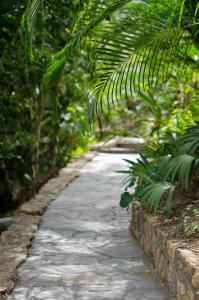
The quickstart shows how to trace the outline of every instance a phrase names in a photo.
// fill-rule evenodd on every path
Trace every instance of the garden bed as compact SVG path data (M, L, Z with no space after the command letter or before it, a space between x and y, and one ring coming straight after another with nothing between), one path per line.
M171 292L176 294L176 300L199 300L199 255L196 250L196 248L189 247L183 239L171 238L169 230L162 224L161 217L149 214L142 208L138 202L134 202L133 209L132 225L131 227L133 235L138 239L145 252L153 259L154 265L160 278L168 287Z

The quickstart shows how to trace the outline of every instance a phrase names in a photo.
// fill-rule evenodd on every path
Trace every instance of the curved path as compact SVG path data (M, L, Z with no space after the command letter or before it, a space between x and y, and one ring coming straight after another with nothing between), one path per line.
M122 168L123 163L121 158L136 158L136 155L108 154L99 154L81 170L81 175L70 184L49 207L43 218L43 222L35 237L28 259L19 269L20 282L9 299L24 300L74 300L106 300L110 299L117 300L170 300L174 299L166 288L162 288L157 280L151 264L128 230L130 215L118 206L121 187L122 176L114 171Z

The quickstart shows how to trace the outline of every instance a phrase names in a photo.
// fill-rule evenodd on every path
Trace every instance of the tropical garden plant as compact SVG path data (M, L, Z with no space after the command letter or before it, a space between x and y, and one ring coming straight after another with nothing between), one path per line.
M49 171L66 163L75 149L79 152L86 146L88 137L83 133L86 102L83 93L85 83L89 83L87 89L90 124L96 116L102 125L101 117L113 108L124 103L133 113L134 118L148 124L149 117L152 125L142 128L156 140L147 151L156 156L151 170L151 158L144 153L140 159L141 169L133 165L139 174L145 167L150 184L155 183L156 172L160 172L162 163L170 165L167 171L166 184L156 186L162 199L167 192L168 207L174 191L175 180L181 180L186 189L189 183L187 177L179 173L179 164L186 159L186 167L191 169L188 178L192 178L192 164L197 170L197 157L191 158L193 154L182 151L177 161L177 147L169 143L157 147L156 138L162 139L169 129L177 130L171 135L175 144L178 140L178 134L183 132L186 124L198 121L198 107L197 103L198 91L198 39L199 19L198 14L199 6L198 1L172 0L157 1L151 0L136 1L122 0L59 1L29 0L28 3L11 1L7 4L1 4L2 17L1 36L1 70L2 76L1 129L1 194L12 200L21 196L21 186L27 186L34 190L40 175L49 173ZM151 211L156 210L158 206L151 197ZM171 176L171 169L175 167L175 176ZM149 196L149 190L143 187L144 193ZM136 181L145 182L146 178ZM185 169L185 162L181 167ZM19 24L21 18L21 30Z
M167 213L171 213L173 199L176 193L186 194L188 201L190 201L190 193L192 193L191 199L196 201L198 187L196 183L198 179L199 157L198 153L199 145L199 125L195 125L188 128L184 134L175 137L170 133L162 139L159 140L158 143L150 145L144 149L140 159L136 162L128 161L129 166L128 170L120 171L128 174L125 182L125 192L122 194L120 203L122 207L126 207L135 199L140 199L142 203L147 203L147 206L151 212L156 212L161 207L166 207ZM131 196L131 189L134 188L135 190Z
M88 64L92 80L87 93L89 105L89 118L91 122L96 115L101 116L113 107L131 101L136 104L141 103L141 110L145 107L153 115L153 124L150 134L159 138L158 143L152 143L137 162L128 161L131 167L126 171L129 175L127 188L135 186L134 196L147 203L151 212L156 212L163 198L166 203L167 211L171 213L172 201L177 185L181 190L188 190L197 176L198 164L198 125L192 126L183 134L185 127L189 122L198 121L198 114L193 112L198 110L198 106L194 99L198 94L197 88L198 76L199 46L198 42L199 32L199 3L195 0L191 2L184 0L165 0L161 1L147 0L140 1L102 0L93 0L83 4L79 2L77 6L75 25L71 33L70 38L62 49L54 55L49 63L43 78L43 90L47 91L52 85L52 81L58 84L64 69L65 62L69 59L74 48L79 47L87 54ZM25 41L32 57L32 43L35 20L41 0L30 1L22 23L22 27L25 33ZM187 80L189 81L188 90L180 98L176 95L169 100L163 95L166 88L169 94L176 83L181 90L185 90ZM126 189L121 198L121 206L127 206L133 199ZM168 125L169 124L176 131L172 132ZM180 104L180 108L176 108L176 103Z
M52 57L44 77L44 87L52 83L51 78L55 83L59 78L62 70L66 61L70 55L70 50L77 46L82 46L87 50L91 71L94 78L88 95L90 103L91 112L103 111L104 99L107 105L115 104L119 101L126 101L130 98L134 98L137 92L144 90L156 88L170 77L179 78L182 73L191 65L198 65L197 60L198 48L197 50L198 30L198 10L199 6L196 0L191 4L187 4L185 0L169 1L171 0L157 1L149 0L137 2L138 1L105 0L107 1L92 0L94 1L88 1L87 5L78 5L79 11L76 15L76 23L72 32L71 37L62 50ZM25 33L29 33L28 38L24 40L29 43L30 55L32 55L32 34L38 10L37 9L42 2L41 0L35 0L30 3L23 19L22 26Z
M79 50L73 51L73 55L65 65L65 72L56 99L52 100L47 94L44 98L41 86L42 75L52 54L60 49L70 36L70 31L74 24L72 16L76 3L71 1L60 1L59 6L55 0L44 4L42 10L38 11L37 30L34 34L33 42L38 45L34 50L34 58L28 59L25 51L26 47L22 41L21 20L28 2L21 0L19 1L0 1L0 9L1 13L0 20L0 87L1 91L0 100L0 214L14 208L20 203L28 199L49 177L54 175L60 167L65 165L73 156L79 154L86 149L91 137L84 130L85 125L84 117L87 105L82 95L82 84L87 78L86 65L83 58L79 54ZM34 10L38 7L33 2Z

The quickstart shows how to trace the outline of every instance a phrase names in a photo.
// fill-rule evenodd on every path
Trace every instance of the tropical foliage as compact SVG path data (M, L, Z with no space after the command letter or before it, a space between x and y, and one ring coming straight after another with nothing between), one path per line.
M34 32L33 42L38 46L34 48L34 60L32 55L30 61L25 52L27 45L22 44L20 27L23 14L28 1L19 1L0 1L0 41L1 45L0 60L0 148L0 212L4 212L26 199L39 188L42 183L55 173L58 168L64 165L75 154L80 154L86 147L91 138L85 131L85 117L87 105L82 93L82 84L87 78L86 65L78 50L73 52L73 56L65 65L65 73L56 98L52 99L48 96L43 97L41 86L42 75L52 54L59 50L70 36L70 31L73 27L73 14L76 4L71 1L52 1L45 3L38 13L37 28ZM33 11L37 8L37 1L33 1L32 6ZM32 25L36 22L36 18L32 16Z
M76 14L76 22L70 38L62 50L57 53L51 60L44 76L43 85L45 88L51 86L52 82L58 82L66 60L70 57L71 51L75 47L80 46L87 51L90 69L93 79L88 94L91 115L103 113L107 103L108 109L113 105L133 99L135 99L137 93L141 93L144 91L157 89L159 87L170 78L174 78L178 80L182 79L185 71L189 72L191 67L195 68L198 67L198 39L199 19L198 15L199 5L197 1L192 1L191 4L184 0L177 0L173 1L169 0L158 1L150 0L137 1L105 0L88 1L87 5L78 5L79 10ZM25 33L29 33L27 42L31 45L34 22L37 11L34 4L37 3L38 8L41 1L38 0L31 3L28 8L23 21L23 28Z
M122 194L120 204L123 207L127 207L134 199L138 199L144 203L146 202L150 212L156 212L161 207L166 207L168 213L171 213L172 206L175 193L181 193L182 198L184 193L190 202L190 193L192 193L191 199L196 201L198 187L197 183L198 179L199 159L199 124L188 127L185 133L180 135L176 136L170 132L156 143L151 144L144 149L140 159L139 158L136 162L128 160L129 168L121 172L127 173L128 175L125 181L125 192ZM131 193L131 189L134 188L132 196Z
M172 200L177 189L188 192L197 176L198 164L197 148L198 144L197 135L198 125L185 130L188 124L192 125L199 121L198 89L199 31L199 5L197 0L189 2L185 0L164 0L160 1L148 0L137 1L127 0L99 0L75 1L63 0L59 1L29 0L28 5L23 0L18 3L11 1L7 4L0 4L2 13L1 40L2 49L0 58L2 93L0 120L2 124L0 149L2 186L1 190L2 200L5 196L12 201L21 197L21 189L36 190L38 183L38 178L65 164L74 152L79 153L86 147L89 138L85 131L86 102L84 95L85 85L87 85L87 97L89 105L89 118L91 122L97 116L99 127L103 124L102 115L107 123L112 119L108 113L112 108L125 103L125 108L142 127L142 132L148 139L153 141L142 154L137 163L130 162L128 188L135 185L134 196L148 203L150 211L156 212L162 202L166 203L167 211L171 212ZM121 206L127 206L132 199L127 190L122 196ZM8 201L1 201L7 205Z

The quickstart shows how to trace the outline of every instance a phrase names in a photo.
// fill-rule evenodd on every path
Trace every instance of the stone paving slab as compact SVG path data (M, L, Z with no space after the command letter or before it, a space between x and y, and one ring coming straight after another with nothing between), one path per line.
M26 260L28 254L28 250L31 245L31 241L34 237L34 233L37 231L42 219L41 216L46 210L49 204L54 200L55 200L62 190L72 182L80 174L79 170L96 156L96 152L87 152L72 161L64 168L60 170L58 176L51 179L43 185L38 194L37 194L27 202L20 207L15 217L13 217L11 225L6 229L8 230L2 232L0 238L0 299L2 300L7 299L7 295L10 294L18 280L17 268Z
M136 155L100 154L80 170L80 176L62 191L54 202L52 202L42 218L42 223L33 240L28 259L19 267L19 282L12 294L8 299L13 300L71 300L75 299L82 300L171 300L175 298L158 282L151 262L147 259L137 242L129 232L130 215L126 210L122 210L118 205L120 195L122 176L114 171L122 168L123 164L121 158L132 158L136 159Z

